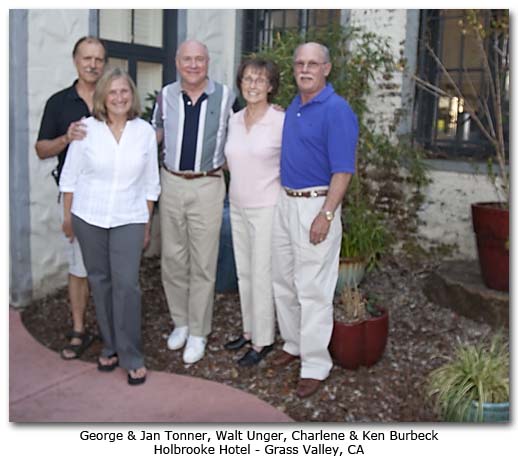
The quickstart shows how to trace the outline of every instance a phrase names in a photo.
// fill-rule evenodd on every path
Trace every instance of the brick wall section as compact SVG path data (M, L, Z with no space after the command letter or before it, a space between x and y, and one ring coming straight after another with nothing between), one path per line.
M373 32L388 39L395 60L399 62L402 57L406 58L411 66L407 71L413 71L415 56L416 43L411 43L410 47L406 42L408 33L415 39L414 29L416 25L414 22L419 15L409 14L407 10L393 9L373 9L369 10L350 10L350 21L351 25L363 27L366 31ZM381 128L386 129L394 122L398 113L405 107L406 116L401 123L404 131L409 131L409 124L410 112L407 108L412 104L406 95L404 85L408 86L408 82L403 80L407 77L402 70L395 72L391 81L385 81L381 75L377 75L373 90L368 100L372 112L371 116L375 119Z

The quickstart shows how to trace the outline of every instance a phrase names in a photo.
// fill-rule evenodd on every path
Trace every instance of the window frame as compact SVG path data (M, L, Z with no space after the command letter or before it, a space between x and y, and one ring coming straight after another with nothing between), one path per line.
M315 16L311 22L311 13L317 10L311 9L268 9L254 10L250 9L244 11L244 17L242 34L243 38L243 46L242 53L246 54L259 51L261 45L269 41L261 41L261 34L267 33L273 29L264 28L267 20L267 15L277 12L283 12L283 18L281 30L294 30L295 28L302 33L306 31L311 27L328 27L332 22L333 15L338 11L341 17L343 10L328 9L328 22L324 25L315 25ZM298 11L297 27L286 27L286 11Z
M439 97L417 86L415 95L413 139L427 150L433 158L445 159L474 159L481 160L493 156L492 146L485 137L462 139L462 124L457 123L455 135L451 138L438 138ZM421 10L418 55L418 77L438 86L442 72L426 50L426 42L430 42L439 58L443 60L445 21L450 20L456 20L456 16L444 17L440 14L443 10ZM452 66L447 68L453 75L457 74L456 83L462 84L466 69ZM466 49L466 38L461 34L458 52L460 62L464 62L464 53ZM482 68L474 66L467 68L469 72L482 74ZM462 16L462 10L460 10L458 19ZM481 78L481 84L485 83Z
M128 72L138 86L137 62L145 62L162 64L162 76L163 86L176 80L176 72L174 62L174 52L177 46L177 41L178 19L177 10L173 10L163 9L163 42L161 48L147 45L132 43L126 43L105 39L100 34L100 10L98 10L97 35L102 40L105 45L108 58L114 58L123 59L128 61Z

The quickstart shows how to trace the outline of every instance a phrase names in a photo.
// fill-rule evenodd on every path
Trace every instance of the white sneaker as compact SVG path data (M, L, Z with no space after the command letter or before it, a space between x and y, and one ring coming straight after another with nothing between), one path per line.
M189 335L186 346L183 353L183 359L184 363L189 364L195 363L203 358L205 350L207 339L203 337L198 337Z
M169 336L167 341L167 345L170 350L175 350L179 349L183 347L187 339L188 335L188 329L187 325L182 327L177 327L173 330Z

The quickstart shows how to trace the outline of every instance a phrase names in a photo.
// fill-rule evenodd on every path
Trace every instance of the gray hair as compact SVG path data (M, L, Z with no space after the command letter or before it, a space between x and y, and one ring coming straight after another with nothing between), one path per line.
M175 58L178 58L181 49L184 45L189 44L191 43L200 45L204 50L207 59L209 59L209 52L207 46L203 43L197 40L193 39L189 39L184 41L178 46L178 47L176 51Z
M325 45L315 42L309 42L307 43L303 43L297 46L294 52L293 56L293 60L295 60L298 52L303 46L305 46L309 44L316 45L321 51L323 55L325 64L330 62L330 55L329 50Z

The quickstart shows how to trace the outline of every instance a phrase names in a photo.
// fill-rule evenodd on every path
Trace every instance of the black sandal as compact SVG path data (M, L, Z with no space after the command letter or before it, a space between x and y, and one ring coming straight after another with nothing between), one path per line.
M136 378L136 377L131 376L131 371L135 372L138 370L130 370L128 371L127 380L128 384L134 386L144 384L146 380L147 372L146 373L144 376Z
M98 358L97 363L97 367L98 371L105 372L112 372L119 365L119 361L116 353L106 358L108 359L115 358L116 358L115 362L107 364L103 364L100 362L100 358Z
M82 341L78 344L69 343L61 350L60 354L62 359L67 360L72 360L80 358L86 350L94 341L95 337L87 332L79 332L72 330L65 335L70 340L76 338ZM69 357L64 354L64 351L69 351L73 353L73 355Z

